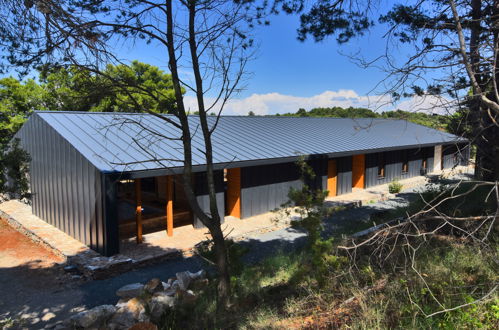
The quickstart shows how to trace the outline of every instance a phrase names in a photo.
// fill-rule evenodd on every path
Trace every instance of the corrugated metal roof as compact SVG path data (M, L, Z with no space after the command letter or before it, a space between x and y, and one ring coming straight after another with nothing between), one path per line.
M299 154L310 155L318 154L341 155L351 152L378 149L394 149L406 146L412 147L455 142L461 139L456 136L402 120L294 117L265 117L221 116L212 138L214 163L230 163L295 157ZM147 114L59 112L35 112L58 132L101 171L139 171L183 166L183 149L179 130L172 125L157 117ZM193 165L204 165L204 144L198 116L189 116L192 137ZM208 117L209 125L215 124L216 117ZM176 121L175 117L167 117Z

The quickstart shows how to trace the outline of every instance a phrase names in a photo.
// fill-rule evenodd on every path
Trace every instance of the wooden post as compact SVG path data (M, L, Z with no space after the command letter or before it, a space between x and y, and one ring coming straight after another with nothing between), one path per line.
M337 173L336 160L332 159L328 161L328 176L327 183L328 197L333 197L337 195Z
M364 153L359 155L354 155L352 158L353 165L352 166L352 187L359 188L364 188L365 186L365 157Z
M141 185L141 179L135 179L135 184L136 206L136 236L137 244L143 243L142 242L142 206Z
M229 215L237 218L241 218L241 168L233 168L227 170L227 199L228 213Z
M167 175L167 201L166 210L167 230L167 235L169 236L173 236L173 178L170 174L168 177Z

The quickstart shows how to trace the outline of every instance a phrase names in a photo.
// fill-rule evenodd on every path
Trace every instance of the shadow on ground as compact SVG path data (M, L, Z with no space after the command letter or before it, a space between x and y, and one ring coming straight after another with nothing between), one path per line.
M28 327L41 328L47 323L41 319L49 313L57 314L48 323L64 319L83 309L105 304L115 304L119 298L114 294L122 285L138 282L144 283L150 279L157 277L164 281L173 276L178 272L187 270L194 272L202 268L207 268L207 264L199 257L178 257L133 270L105 279L85 282L75 279L74 275L65 273L61 266L39 269L35 263L25 264L18 267L0 269L0 291L2 295L0 303L0 320L10 317L15 320L22 318L27 318L23 325ZM352 234L372 226L371 215L407 205L409 201L419 196L417 191L408 191L398 195L393 200L370 204L357 208L344 210L334 213L324 222L325 226L324 235L338 237ZM249 252L243 257L243 261L248 264L253 264L279 251L290 251L298 249L306 242L306 235L303 231L293 228L287 228L263 234L240 243L249 247ZM160 253L157 246L149 246L145 243L142 249L148 250L152 253Z

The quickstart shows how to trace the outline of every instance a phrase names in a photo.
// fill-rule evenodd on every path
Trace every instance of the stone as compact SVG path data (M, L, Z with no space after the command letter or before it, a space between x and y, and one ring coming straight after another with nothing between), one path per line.
M149 281L148 281L144 287L144 291L145 291L152 294L153 293L161 291L165 290L164 289L163 282L161 282L161 280L157 278L154 278Z
M163 293L166 295L170 296L174 296L176 295L178 290L180 289L176 288L178 289L172 288L170 288L162 292Z
M190 271L187 271L176 273L176 275L179 287L182 290L187 290L191 282L195 280L200 279L205 277L206 273L203 269L195 273L191 273Z
M56 315L55 314L51 312L46 312L48 313L45 313L41 319L42 321L46 322L56 317Z
M129 299L121 298L121 300L120 298L115 306L118 308L122 307L126 305Z
M56 321L58 322L50 323L49 323L45 325L45 329L52 329L57 327L58 326L63 324L63 321Z
M131 330L158 330L158 327L154 324L150 322L141 322L137 323L128 329Z
M134 318L138 320L140 316L140 315L145 309L145 307L142 301L137 298L133 298L128 301L124 307L126 309L132 314Z
M118 309L118 310L111 318L108 323L108 327L111 329L127 329L134 325L136 321L133 316L126 308L127 307L122 307Z
M192 282L191 287L193 290L197 291L205 289L209 284L209 280L205 278L200 278L202 279L198 279Z
M157 322L160 321L161 317L166 310L175 306L176 300L174 297L168 295L164 292L158 292L152 297L149 303L149 313L153 322Z
M132 283L134 284L129 284L124 286L117 290L116 295L122 298L133 298L141 295L144 291L144 285L141 283Z
M132 298L125 303L121 303L119 308L109 321L108 326L111 329L127 329L134 325L135 323L149 321L143 302L137 298Z
M102 305L93 308L87 311L81 312L75 315L70 318L70 324L77 327L87 328L94 327L99 327L105 323L116 311L116 307L112 305Z
M181 291L180 298L182 304L187 305L192 305L196 302L197 298L193 291L189 290L185 291Z
M171 285L165 282L162 282L163 288L163 290L168 290L171 286Z
M64 268L63 268L65 272L72 273L78 273L79 271L78 267L75 265L66 265L68 266L64 266Z

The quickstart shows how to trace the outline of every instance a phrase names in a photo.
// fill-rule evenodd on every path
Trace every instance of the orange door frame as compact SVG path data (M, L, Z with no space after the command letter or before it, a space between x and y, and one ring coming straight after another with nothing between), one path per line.
M241 218L241 168L233 168L227 170L227 205L228 215L233 216L237 218Z
M352 187L357 188L365 188L365 154L360 154L362 155L354 155L352 158Z

